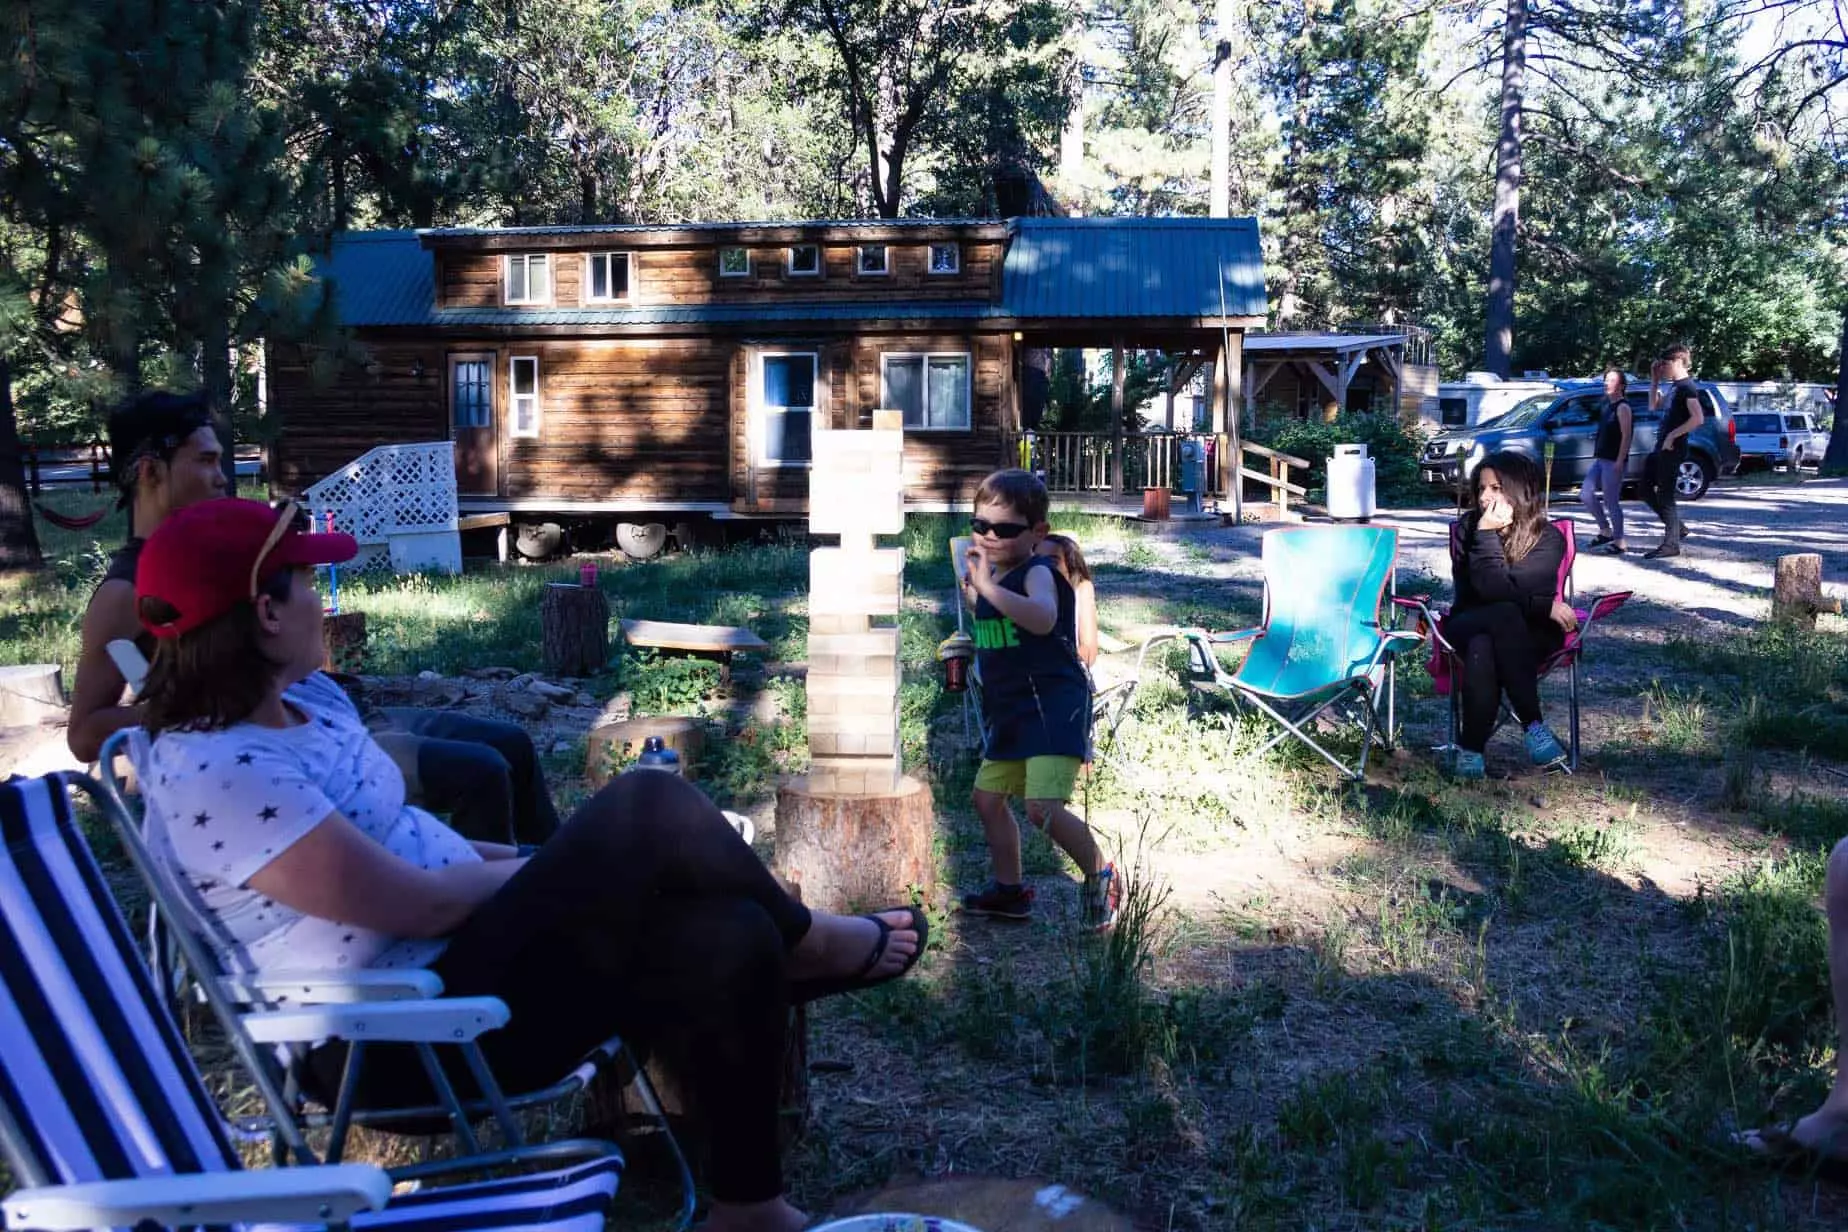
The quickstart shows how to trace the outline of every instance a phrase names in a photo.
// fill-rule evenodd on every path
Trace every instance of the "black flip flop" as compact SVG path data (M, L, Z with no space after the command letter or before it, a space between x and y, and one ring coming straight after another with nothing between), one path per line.
M1745 1131L1732 1135L1732 1142L1754 1159L1787 1174L1837 1185L1848 1185L1848 1158L1826 1156L1799 1142L1792 1136L1793 1124L1784 1124ZM1746 1140L1748 1135L1756 1135L1757 1146Z
M893 906L867 915L878 927L878 936L866 960L855 975L791 981L791 1001L796 1004L804 1004L824 997L876 987L907 974L915 965L926 949L928 938L928 920L922 909L914 906ZM883 957L895 927L881 918L884 913L906 911L910 917L909 928L918 935L918 949L898 970L879 976L869 975Z

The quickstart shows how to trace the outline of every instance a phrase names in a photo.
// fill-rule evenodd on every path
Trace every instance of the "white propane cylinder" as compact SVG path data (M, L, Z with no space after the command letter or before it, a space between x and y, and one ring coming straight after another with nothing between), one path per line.
M1331 519L1342 521L1368 521L1374 515L1376 504L1376 466L1365 444L1342 444L1336 446L1327 464L1327 510Z

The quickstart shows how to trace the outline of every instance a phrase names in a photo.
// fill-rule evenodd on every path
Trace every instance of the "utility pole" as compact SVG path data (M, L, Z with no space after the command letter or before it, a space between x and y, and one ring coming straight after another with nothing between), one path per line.
M1216 0L1216 30L1213 69L1211 180L1209 213L1214 217L1228 217L1230 212L1230 122L1232 74L1231 56L1232 32L1236 14L1236 0Z

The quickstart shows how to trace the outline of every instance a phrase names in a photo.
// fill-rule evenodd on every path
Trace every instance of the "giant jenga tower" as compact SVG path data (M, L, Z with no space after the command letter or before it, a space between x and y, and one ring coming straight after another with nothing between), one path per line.
M839 535L841 546L816 548L811 555L807 695L811 773L781 786L777 800L777 871L801 886L804 902L826 910L860 909L904 902L935 885L931 840L934 821L929 788L903 774L899 725L901 670L899 617L904 557L902 549L877 547L877 536L903 531L903 436L900 412L875 411L872 431L817 430L814 435L808 524L813 535Z

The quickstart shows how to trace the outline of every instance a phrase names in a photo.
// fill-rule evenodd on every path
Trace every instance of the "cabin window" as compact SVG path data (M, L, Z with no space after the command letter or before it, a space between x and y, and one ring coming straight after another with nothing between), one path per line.
M458 358L453 359L451 368L452 388L452 418L454 428L463 430L487 428L491 426L492 407L490 383L492 379L490 359Z
M765 354L761 359L757 420L758 464L765 467L808 466L812 457L811 434L814 409L817 359L813 353Z
M540 429L540 383L538 358L530 356L514 356L510 362L509 435L515 438L538 438Z
M531 304L548 304L551 299L551 272L548 254L509 254L505 259L505 302L510 305Z
M882 276L888 273L888 250L885 244L860 245L857 250L857 269L859 274L867 276Z
M800 244L791 246L788 251L788 274L793 277L809 277L818 276L821 271L820 249L816 244Z
M917 430L966 430L971 428L970 356L965 353L939 354L889 354L883 357L882 407L901 409L905 428Z
M719 259L719 272L721 277L747 277L750 272L749 250L741 246L730 246L720 248Z
M930 274L937 275L957 274L960 269L960 252L959 245L953 242L943 242L930 244L928 269Z
M584 288L583 300L588 303L626 302L630 297L630 255L626 253L590 253L585 255Z

